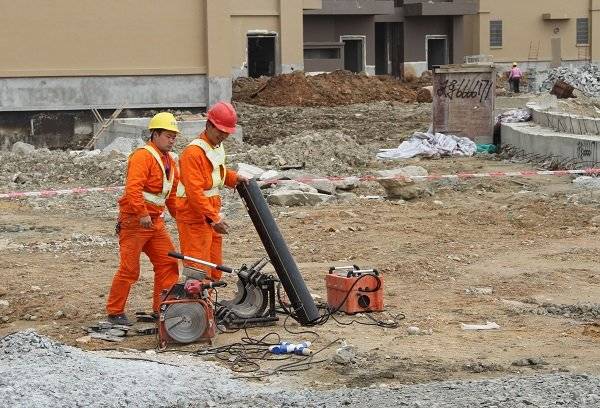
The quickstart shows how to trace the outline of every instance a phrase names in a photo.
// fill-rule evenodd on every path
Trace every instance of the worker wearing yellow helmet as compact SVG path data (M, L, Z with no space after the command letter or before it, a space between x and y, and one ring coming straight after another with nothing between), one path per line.
M172 216L176 217L176 193L179 177L175 156L171 151L179 131L175 117L170 112L162 112L155 115L149 122L150 139L146 145L133 152L129 158L124 195L119 199L119 216L117 226L120 251L120 266L113 279L106 307L109 322L116 324L132 325L125 313L125 307L131 286L138 280L140 272L140 258L142 251L147 255L154 267L153 312L157 314L159 307L161 290L170 288L179 278L178 265L175 259L168 257L168 252L175 249L164 223L164 211L166 206Z

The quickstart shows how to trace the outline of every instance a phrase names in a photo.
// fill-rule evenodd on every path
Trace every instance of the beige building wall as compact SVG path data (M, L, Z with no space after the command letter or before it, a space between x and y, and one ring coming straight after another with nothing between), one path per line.
M287 67L302 68L303 60L302 8L320 8L320 0L174 0L167 2L156 0L19 0L0 0L0 77L82 76L99 75L207 74L211 76L230 76L233 70L243 67L247 59L247 32L259 30L276 33L279 61L285 71Z
M205 106L219 100L230 100L232 76L247 74L247 33L254 31L271 32L276 34L275 72L287 72L303 68L303 9L321 8L321 0L104 0L0 0L0 90L0 111L57 110L72 110L124 106L132 108Z
M569 61L589 59L591 51L596 60L600 57L598 50L600 17L594 9L600 9L600 0L480 0L480 10L473 30L474 38L474 53L492 55L495 61L501 63L508 63L514 60L519 61L552 61L552 39L560 39L561 45L561 56L563 61ZM585 47L576 45L576 18L590 18L589 23L592 28L590 32L590 43L595 37L596 43L591 46ZM501 20L503 24L503 47L490 47L490 20ZM543 14L548 14L550 18L543 19Z
M167 3L155 0L54 0L0 0L0 77L107 75L194 74L202 74L207 72L206 38L205 21L206 0L173 0Z

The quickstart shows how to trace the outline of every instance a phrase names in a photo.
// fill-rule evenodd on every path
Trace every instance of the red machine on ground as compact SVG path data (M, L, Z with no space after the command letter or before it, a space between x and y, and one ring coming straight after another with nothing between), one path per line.
M383 279L376 269L360 269L357 265L352 266L338 267L330 267L329 273L326 277L327 301L329 306L332 311L341 311L350 314L365 312L379 312L384 310L383 293Z
M163 349L170 343L179 343L186 344L196 342L211 342L216 330L216 324L214 316L214 304L209 295L209 289L226 286L227 282L207 282L205 272L198 269L186 267L183 272L187 279L184 283L176 284L167 292L163 294L159 312L158 331L159 347ZM170 251L169 256L202 264L228 272L233 272L230 268L189 257Z

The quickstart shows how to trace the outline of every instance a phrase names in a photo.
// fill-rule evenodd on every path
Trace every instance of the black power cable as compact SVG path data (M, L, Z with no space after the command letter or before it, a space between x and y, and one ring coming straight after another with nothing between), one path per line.
M337 323L343 325L350 325L355 323L365 325L377 326L387 328L395 328L399 327L399 320L405 319L405 315L401 313L395 316L389 321L385 321L376 319L371 316L372 311L368 309L364 310L365 315L372 322L365 322L354 319L350 322L341 322L335 318L335 315L341 308L347 300L356 285L363 279L367 277L372 277L376 279L376 285L373 289L366 288L361 291L369 294L378 291L382 284L379 276L372 274L363 274L356 279L348 290L343 299L337 307L333 307L326 305L317 306L319 309L324 310L320 317L310 323L309 326L323 325L331 318ZM289 309L291 305L285 303L281 296L280 286L278 284L277 289L277 296L284 313L298 321L298 319L293 310Z

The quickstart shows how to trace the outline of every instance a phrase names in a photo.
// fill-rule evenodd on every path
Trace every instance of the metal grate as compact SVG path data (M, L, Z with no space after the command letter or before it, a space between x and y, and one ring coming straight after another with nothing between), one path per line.
M588 18L577 18L576 25L576 45L589 45L589 22Z
M503 47L503 24L502 20L496 20L494 21L490 21L490 47Z

